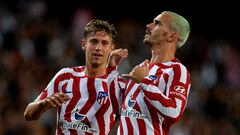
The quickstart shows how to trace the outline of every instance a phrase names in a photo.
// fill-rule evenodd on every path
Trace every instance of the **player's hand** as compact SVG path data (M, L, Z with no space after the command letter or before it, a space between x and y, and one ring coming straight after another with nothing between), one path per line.
M111 67L113 67L119 65L123 59L127 58L128 54L128 50L127 49L123 49L122 48L114 50L110 53L110 54L108 62L108 66Z
M69 96L63 93L56 93L52 95L43 100L43 105L49 107L60 107L62 104L67 102L70 98Z
M133 80L134 81L138 83L142 81L142 79L148 75L149 71L148 67L147 66L149 62L150 61L146 60L140 65L138 65L132 69L132 71L128 74L123 74L122 77L126 77Z

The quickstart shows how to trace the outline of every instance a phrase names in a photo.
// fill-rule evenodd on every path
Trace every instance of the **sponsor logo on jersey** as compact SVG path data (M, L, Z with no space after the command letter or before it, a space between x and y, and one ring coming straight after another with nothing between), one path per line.
M136 101L131 98L134 96L131 95L128 101L128 104L129 108L124 109L123 107L122 110L122 115L127 117L131 117L143 119L147 117L146 116L142 114L138 111L134 109L133 108L134 104L135 106Z
M59 120L59 127L63 129L69 129L80 130L86 132L92 133L96 133L97 131L96 129L90 128L90 126L82 122L81 122L86 116L87 115L79 114L79 110L77 108L75 112L74 111L74 116L75 120L76 120L78 121L73 121L69 122L65 120Z
M86 132L93 133L97 133L97 130L89 127L89 126L84 123L78 121L70 122L63 120L59 120L59 127L63 129L69 129L80 130Z
M97 102L102 105L103 104L105 104L107 100L108 96L108 93L103 91L99 91L97 95Z
M85 117L85 115L81 114L79 114L78 109L75 111L74 117L77 121L78 120L82 121Z
M175 91L181 93L181 94L185 94L185 90L186 91L184 87L182 86L178 86L180 85L174 87L174 89Z
M136 101L131 99L132 95L128 101L128 105L129 107L133 107L135 105Z
M134 109L122 109L122 112L121 112L123 116L130 117L132 117L141 119L148 118L146 116L142 114L138 111Z
M157 80L158 77L155 75L149 75L149 78L152 80Z
M179 96L182 98L186 100L186 98L184 94L186 93L186 89L182 86L180 86L178 85L174 87L174 91L170 91L170 94L174 95Z

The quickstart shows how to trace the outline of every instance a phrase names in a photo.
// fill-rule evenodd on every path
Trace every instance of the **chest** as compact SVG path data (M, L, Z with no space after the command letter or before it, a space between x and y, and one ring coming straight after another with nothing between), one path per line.
M73 104L80 105L80 106L86 104L92 105L99 106L106 104L110 97L110 92L109 94L110 86L108 80L104 79L82 78L71 78L71 79L63 81L59 83L59 91L60 91L67 94L71 99L69 101L67 105L75 105Z

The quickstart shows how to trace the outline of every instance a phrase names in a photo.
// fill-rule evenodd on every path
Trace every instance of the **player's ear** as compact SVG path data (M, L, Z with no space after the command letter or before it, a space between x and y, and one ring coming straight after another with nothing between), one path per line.
M170 35L167 40L169 42L173 42L174 40L178 40L178 34L175 32L170 32Z
M81 41L82 50L85 50L85 47L86 41L87 40L83 39Z

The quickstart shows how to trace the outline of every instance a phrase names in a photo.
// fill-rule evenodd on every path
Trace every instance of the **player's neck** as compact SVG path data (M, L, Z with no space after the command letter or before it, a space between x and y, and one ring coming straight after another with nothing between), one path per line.
M161 63L169 61L175 58L175 53L176 49L172 47L162 46L160 47L152 48L152 56L150 64L151 63Z
M106 74L106 66L105 65L97 66L90 65L86 65L85 72L86 75L92 77L98 77L102 76Z

